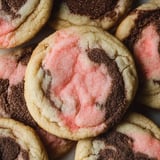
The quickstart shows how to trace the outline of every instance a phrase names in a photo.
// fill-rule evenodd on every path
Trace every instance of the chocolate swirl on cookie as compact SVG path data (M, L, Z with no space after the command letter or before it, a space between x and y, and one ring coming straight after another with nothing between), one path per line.
M24 160L29 160L29 156L27 152L28 151L26 151L22 149L22 152L21 149L21 148L19 144L13 139L9 137L0 137L0 158L3 160L13 160L18 158L18 154L19 155L21 151L22 156L21 158Z
M1 74L0 81L0 117L8 117L21 122L35 129L35 130L41 139L43 143L46 148L48 154L51 159L61 156L61 154L63 154L68 150L69 150L72 145L71 141L64 140L46 132L46 131L39 127L30 114L27 108L26 102L24 96L24 80L25 68L27 65L30 59L32 52L34 49L36 45L34 44L24 48L15 50L15 52L14 53L6 54L7 62L9 62L12 64L16 64L12 67L16 66L20 66L18 70L15 73L16 68L15 67L13 71L15 75L18 72L22 72L23 76L21 80L21 81L12 84L10 80L10 77L6 78L4 78ZM1 57L0 55L0 63L5 63L5 54L3 58L3 56ZM6 72L9 72L10 68L12 68L9 64L6 69ZM69 145L67 149L61 149L66 146ZM0 68L0 72L4 72L2 68ZM14 62L12 61L14 58Z
M108 97L107 98L106 104L102 104L101 107L105 107L106 109L106 117L107 119L112 116L112 113L119 112L126 109L123 107L126 105L125 90L124 85L123 78L117 66L117 65L114 60L110 59L107 55L104 50L97 48L95 48L88 51L88 56L90 60L94 62L99 64L103 63L107 67L109 75L111 76L112 80L112 88ZM123 114L124 113L119 113L119 115ZM118 120L117 118L116 121ZM118 107L118 111L117 109Z
M109 74L112 80L111 91L110 89L108 97L106 97L106 103L96 102L96 107L103 111L104 109L105 111L105 116L106 120L110 118L111 117L113 118L112 122L109 122L109 126L112 126L121 118L125 111L126 101L124 83L123 78L119 70L115 61L109 58L104 50L99 48L94 48L92 49L88 49L87 52L88 58L93 62L99 65L104 64L108 70L108 74ZM54 77L51 78L51 72L48 70L43 69L43 66L42 68L44 72L44 84L46 79L50 79L49 84L48 82L47 87L44 87L42 86L44 94L49 100L53 107L57 107L58 110L61 111L61 107L55 105L57 104L53 101L51 97L51 93L52 81L54 81ZM114 112L118 114L118 116L114 117L112 117ZM64 105L66 104L61 104Z
M160 37L160 22L159 24L160 18L160 9L158 8L158 9L152 10L142 11L137 11L139 12L135 11L137 10L133 11L138 13L138 15L137 19L135 21L135 26L137 27L132 28L131 32L130 32L129 36L124 39L124 42L132 51L133 49L134 44L138 41L141 36L141 34L144 28L150 25L151 24L152 24L157 28L157 32L159 35ZM160 52L160 43L158 48L159 54Z
M0 114L2 117L5 116L6 115L14 119L22 122L33 127L37 127L37 124L36 124L31 116L28 111L27 108L24 97L24 80L15 84L10 85L9 79L5 79L2 77L0 77L0 107L5 113L3 116L3 113L1 111ZM24 66L26 66L29 60L33 50L35 48L34 44L33 46L24 48L21 52L21 54L16 54L16 53L13 55L14 59L15 59L15 63L19 64L19 63ZM12 55L10 55L11 56L12 58Z
M26 0L19 0L21 1L17 0L12 1L14 0L1 0L1 7L0 12L2 10L6 12L7 14L11 15L11 16L13 19L18 17L22 15L18 14L17 15L17 11L28 1Z
M39 95L33 99L37 105L33 106L35 110L37 110L37 106L44 111L39 112L46 121L47 125L51 125L52 127L43 126L43 121L40 122L43 128L47 127L48 131L61 137L76 140L94 136L103 132L112 126L120 120L126 111L135 91L132 92L132 84L128 92L128 84L136 82L136 73L134 70L134 64L128 52L128 50L122 47L120 42L110 35L102 30L94 27L76 27L72 26L58 31L51 35L46 41L42 41L46 47L44 47L42 54L38 54L38 59L35 58L34 54L27 68L26 74L25 93L27 103L29 102L28 108L35 119L39 122L38 118L39 116L34 114L29 101L30 89L29 82L33 75L33 84L35 94ZM36 77L35 78L31 68L35 68ZM134 75L133 81L126 77L128 74L131 78ZM34 52L39 52L39 47L37 47ZM41 105L42 98L45 106ZM31 66L36 66L36 68Z
M90 0L85 1L83 0L66 0L67 5L69 8L71 12L72 13L82 15L88 16L92 19L96 19L100 18L100 19L106 16L111 15L109 16L113 15L113 11L116 6L118 2L118 0L98 0L100 1L94 0L90 1Z
M132 28L132 29L129 36L124 39L124 42L130 49L134 53L138 68L140 73L139 74L139 75L143 75L143 77L140 81L142 87L146 78L146 74L148 74L148 72L151 72L151 69L146 69L142 66L144 66L144 63L146 67L147 65L142 61L145 61L141 58L138 58L142 56L139 54L143 54L142 51L136 54L136 50L134 49L135 45L139 42L139 40L143 38L142 35L143 30L150 26L154 26L154 29L158 36L160 37L160 22L159 24L160 18L160 10L159 8L154 10L149 10L145 11L139 10L138 12L135 9L135 13L137 12L138 15L137 19L135 21L135 26L137 27ZM154 65L154 61L152 57L149 59L151 59L150 63L148 67L151 68L153 67L153 71L157 69L158 71L158 64L157 67L154 67L155 64L156 66L156 61ZM155 54L158 52L157 54L159 54L160 56L160 40L157 45L156 43L157 50L154 50ZM153 82L154 84L158 84L160 83L160 79L159 81L158 77L153 77ZM152 55L153 56L154 56L152 52L150 51L149 51L151 55L149 55L147 51L145 49L144 52L144 56L148 57ZM146 40L144 40L140 40L145 43L145 41L146 41L146 45L145 47L147 50L147 44L148 44L148 47L155 47L149 43L147 43L147 38ZM150 41L154 41L155 38L152 36L153 39ZM156 60L157 58L158 60L158 55L157 56ZM152 62L152 66L151 64ZM149 77L148 79L150 79ZM156 58L156 55L155 56Z
M148 160L157 160L157 158L152 158L145 154L138 152L137 153L133 151L132 146L133 148L133 139L119 132L113 131L110 132L110 133L106 135L102 135L98 138L95 140L99 140L104 141L106 146L105 149L101 149L98 155L98 156L97 160L104 160L108 159L121 160L141 160L139 159Z

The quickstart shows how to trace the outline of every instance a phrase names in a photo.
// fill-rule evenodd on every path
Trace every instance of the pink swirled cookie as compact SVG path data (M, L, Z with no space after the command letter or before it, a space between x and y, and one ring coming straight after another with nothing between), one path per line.
M83 138L95 136L103 132L118 122L122 117L129 105L135 95L137 83L137 76L133 60L127 49L116 39L109 34L99 29L92 27L83 26L79 27L72 27L60 30L50 36L40 43L33 53L26 70L25 79L25 96L28 108L35 121L43 128L49 132L61 137L76 140Z
M98 0L100 1L92 0L56 0L55 3L55 9L54 9L52 14L53 18L51 18L50 22L51 26L55 29L58 29L66 27L73 25L79 25L77 26L83 25L87 25L100 27L104 29L108 29L112 27L124 16L129 9L133 1L134 0Z
M127 119L116 127L115 129L110 131L95 138L80 140L77 145L76 150L75 156L75 160L112 160L160 160L160 129L152 122L147 118L139 114L135 113L129 115L128 119Z
M50 159L54 159L59 157L63 155L65 153L70 150L74 143L71 141L62 139L55 136L47 132L38 126L28 111L24 97L24 78L26 67L31 55L33 50L35 47L35 45L31 45L26 47L9 50L8 51L7 53L1 53L3 51L0 51L0 104L0 117L6 117L11 118L24 123L24 124L28 125L33 128L34 128L37 133L42 141L46 149Z
M50 13L52 6L52 2L54 1L48 0L32 0L34 1L28 0L0 0L0 48L11 48L19 45L29 40L30 39L40 30L47 20L50 14Z
M3 160L48 160L48 157L42 144L39 138L32 128L28 127L21 123L12 119L2 118L0 118L0 159Z
M132 12L129 16L124 19L118 28L116 34L117 37L121 40L132 50L134 58L136 62L139 74L140 83L139 90L137 97L138 101L148 106L160 109L160 54L160 27L159 23L160 19L159 20L160 14L160 1L152 1L149 3L147 3L140 6Z

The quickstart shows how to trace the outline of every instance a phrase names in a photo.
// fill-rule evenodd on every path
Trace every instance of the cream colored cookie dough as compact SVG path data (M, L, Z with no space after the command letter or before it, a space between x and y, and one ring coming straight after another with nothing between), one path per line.
M86 25L99 27L105 29L109 29L115 25L129 10L132 4L133 0L118 0L118 2L117 3L113 1L105 1L107 2L101 1L97 1L99 2L93 1L80 1L82 2L76 1L71 1L65 2L67 1L58 2L56 3L60 3L58 7L56 8L59 8L57 12L53 10L53 18L51 18L50 23L50 24L54 29L58 29L71 26L74 25L78 26L82 25ZM70 6L72 6L74 11L73 11L68 7L67 3L70 3ZM116 4L113 8L114 3L116 3ZM74 13L75 10L78 13ZM83 3L83 5L79 4Z
M48 160L48 158L44 148L39 138L32 128L29 127L24 125L21 123L12 119L2 118L0 118L0 134L1 152L1 157L2 159L6 157L10 159L15 158L18 160L28 159L29 160ZM10 152L12 151L10 149L18 153L7 153L7 151ZM7 147L7 145L11 146L7 148L4 147ZM15 148L18 148L16 151Z
M137 76L133 59L129 52L122 43L108 33L96 28L84 26L85 27L71 27L57 31L41 42L34 51L27 67L25 78L25 96L28 108L35 121L43 128L49 132L54 134L60 137L75 140L89 137L93 137L107 130L121 119L126 110L133 99L136 92L137 84ZM92 57L95 61L91 60ZM107 113L108 117L105 116Z
M10 1L6 2L1 0L0 3L0 48L12 48L16 46L20 45L28 41L35 36L38 31L42 28L48 19L49 18L52 7L52 2L54 1L48 0L37 0L31 1L27 0L19 1Z
M132 114L127 115L125 121L129 122L130 123L134 124L145 130L149 132L151 132L152 135L158 139L160 139L160 129L153 121L146 117L140 114L136 113L132 113Z

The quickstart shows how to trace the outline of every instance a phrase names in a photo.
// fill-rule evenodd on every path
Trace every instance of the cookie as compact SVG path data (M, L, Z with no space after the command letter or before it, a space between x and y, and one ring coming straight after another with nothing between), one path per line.
M72 141L62 139L55 136L47 132L38 126L28 111L24 97L24 76L27 64L29 60L33 50L34 49L36 45L30 45L25 47L9 50L7 52L0 55L0 117L6 117L14 119L23 123L35 129L35 130L40 137L46 149L50 159L53 159L58 158L64 154L69 151L74 144Z
M25 77L25 96L28 108L32 116L39 125L47 131L60 137L75 140L83 138L95 136L103 132L118 122L122 117L129 105L135 95L137 83L137 76L133 60L129 52L122 43L106 32L100 29L92 27L83 26L79 27L71 27L60 30L51 35L40 43L35 49L27 67Z
M158 5L159 5L159 0L149 0L148 2L154 3Z
M114 129L110 131L95 138L92 138L84 140L80 140L77 145L76 150L75 156L75 160L105 160L114 159L119 160L123 159L128 160L141 160L139 159L148 160L160 160L160 130L156 124L155 124L147 118L139 114L135 113L131 114L130 114L126 120L120 124Z
M12 119L2 118L0 118L0 151L1 155L0 156L2 160L14 160L12 159L21 160L48 160L48 158L43 146L41 143L41 142L37 135L32 128L29 127L24 125L21 123Z
M152 1L152 3L147 3L142 5L137 8L126 17L119 26L116 32L116 36L127 45L132 52L136 63L139 74L140 83L139 90L137 97L138 102L151 107L158 108L160 109L160 65L159 67L160 61L160 55L159 57L160 51L159 49L160 45L160 27L159 23L160 11L160 1Z
M87 0L60 0L62 1L57 0L56 2L55 0L55 9L53 9L53 12L51 16L52 17L50 20L50 24L54 29L58 29L74 25L80 26L81 25L86 25L100 27L104 29L109 29L115 25L126 13L130 8L133 1L134 0L98 0L100 1L92 0L93 1Z
M42 27L45 24L49 17L52 6L53 1L49 0L33 0L35 1L24 0L18 1L20 0L1 0L0 3L0 48L11 48L19 45L31 39Z

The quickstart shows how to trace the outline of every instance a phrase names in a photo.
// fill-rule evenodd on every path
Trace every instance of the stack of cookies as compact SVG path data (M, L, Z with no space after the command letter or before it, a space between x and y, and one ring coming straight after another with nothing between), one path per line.
M66 155L72 148L76 148L75 155L69 159L82 160L160 160L160 128L148 118L142 115L144 107L160 109L160 0L152 0L139 5L132 0L102 0L98 1L68 0L36 0L32 2L26 0L20 1L4 0L0 0L0 115L0 159L5 160L53 160L63 158L63 160L67 160ZM142 111L139 115L139 107Z

